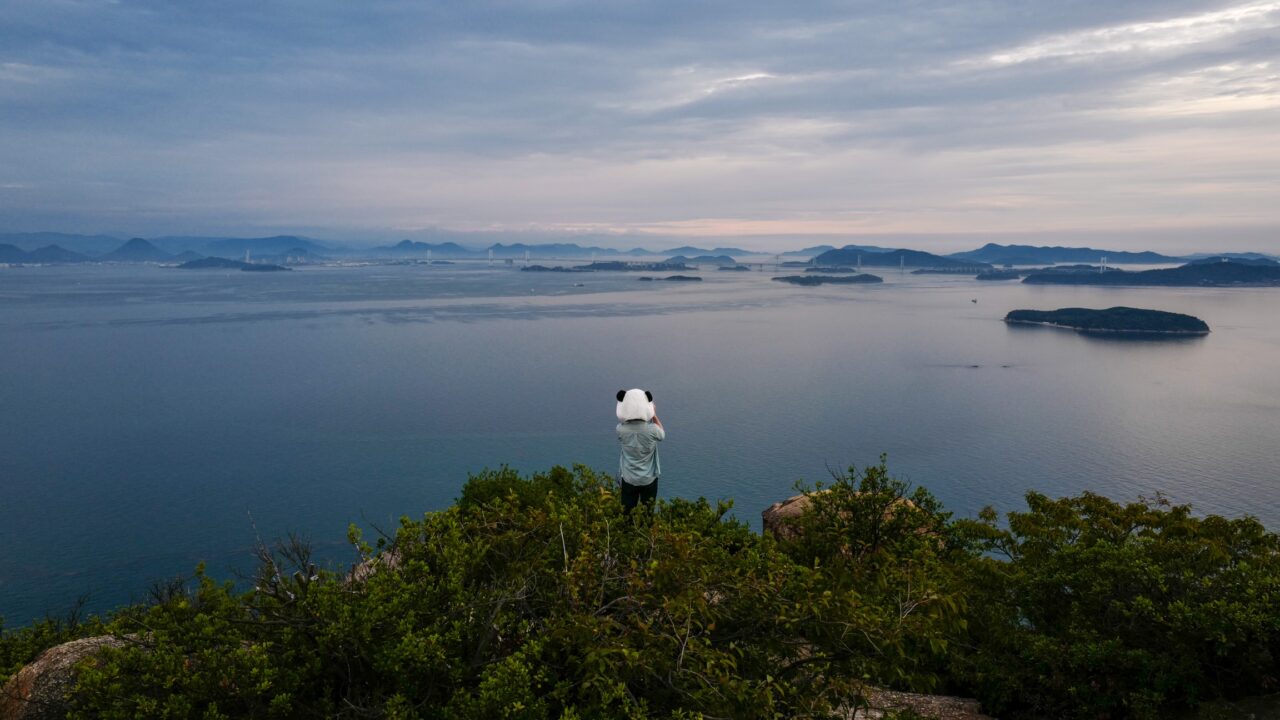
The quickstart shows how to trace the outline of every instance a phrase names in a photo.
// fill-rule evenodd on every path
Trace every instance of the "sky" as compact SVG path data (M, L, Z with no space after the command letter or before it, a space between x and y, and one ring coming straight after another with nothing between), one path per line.
M1153 0L1040 2L988 0L578 2L573 0L420 2L306 0L186 3L85 0L6 0L0 7L0 232L54 231L147 236L298 233L357 242L430 237L440 229L599 240L629 248L654 235L766 250L910 238L917 249L960 250L980 241L1089 244L1123 249L1280 251L1280 0L1230 1Z

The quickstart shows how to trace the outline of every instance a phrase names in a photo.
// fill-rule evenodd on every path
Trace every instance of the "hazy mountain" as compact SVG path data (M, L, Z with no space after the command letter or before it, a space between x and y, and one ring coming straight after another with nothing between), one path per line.
M991 267L986 263L940 256L920 251L901 249L884 252L872 251L860 246L847 246L841 249L824 252L811 260L814 265L825 265L854 267L860 264L864 266L885 267L936 268L961 267L986 268Z
M289 235L255 238L231 238L215 239L208 242L204 251L207 255L230 257L243 256L247 250L251 255L280 255L295 249L303 249L314 252L328 250L326 246L307 238Z
M110 235L85 235L49 232L38 232L34 233L18 233L0 234L0 243L13 245L23 250L30 251L56 244L64 249L88 255L98 255L103 254L119 246L124 240Z
M6 243L0 243L0 263L5 263L9 264L26 262L28 258L28 253L20 248L14 245Z
M978 249L949 255L949 257L998 264L1026 265L1031 264L1098 262L1105 255L1109 264L1157 264L1183 262L1183 258L1168 256L1153 252L1130 252L1078 247L1011 245L989 243Z
M497 243L485 249L481 256L486 255L488 251L492 249L494 258L522 258L527 251L530 257L558 257L581 258L588 257L593 254L608 256L614 256L628 254L613 248L591 247L583 247L573 243L528 244L518 243L507 245Z
M173 256L157 247L149 241L142 238L132 238L118 248L96 259L101 261L112 262L159 262L172 260Z
M813 257L825 252L836 249L833 245L819 245L797 250L784 252L780 254L785 257Z
M759 254L739 248L732 248L718 247L710 249L706 249L692 246L683 246L672 248L662 251L656 254L663 255L682 255L691 256L700 255L715 256L722 255L733 256Z
M34 250L28 253L28 262L37 263L80 263L93 259L84 254L65 249L57 245L51 245Z
M482 257L486 254L481 251L468 249L454 242L430 243L405 239L393 246L376 247L371 249L372 254L380 256L407 257L425 257L429 251L433 258L477 258Z

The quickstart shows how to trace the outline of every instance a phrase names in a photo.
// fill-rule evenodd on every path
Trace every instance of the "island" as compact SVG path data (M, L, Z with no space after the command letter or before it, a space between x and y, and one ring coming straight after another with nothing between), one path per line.
M688 282L692 281L699 282L703 280L703 278L699 276L677 275L673 275L663 278L657 278L649 276L641 276L637 279L640 281L665 281Z
M526 266L519 269L523 272L547 272L570 273L583 273L592 271L579 267L571 267L557 266L551 267L538 264Z
M774 276L771 280L802 286L816 286L826 284L867 284L884 282L881 277L869 274L860 274L856 275L831 276L823 275Z
M291 271L291 268L272 264L257 264L217 257L206 257L176 265L178 269L196 270L201 269L236 269L247 272L270 272Z
M703 265L732 266L737 265L737 261L729 255L709 255L703 254L691 258L683 255L678 255L671 257L663 262L674 265Z
M743 265L736 265L732 266L723 266L716 268L720 271L727 271L738 272L749 271L752 269L750 267Z
M991 270L976 274L975 279L979 281L993 281L1016 280L1022 276L1018 271L1010 270Z
M693 270L696 269L681 263L661 262L648 263L619 261L598 261L586 265L576 266L577 269L592 271L648 271L652 272Z
M992 269L992 264L985 262L945 257L922 251L899 249L877 252L858 246L847 246L840 249L825 252L813 258L811 265L816 266L864 266L914 268L964 268L974 272Z
M1093 262L1104 256L1112 263L1137 264L1155 264L1185 262L1186 259L1148 251L1135 252L1079 247L1008 245L989 243L976 250L951 254L947 257L999 265L1040 265L1048 263L1074 263Z
M1280 286L1280 266L1249 264L1228 260L1222 262L1192 263L1173 268L1138 271L1129 271L1109 269L1092 272L1039 272L1028 275L1022 282L1029 284L1153 286L1200 287L1271 287Z
M1021 324L1044 325L1071 329L1084 333L1112 333L1128 335L1157 335L1200 336L1210 333L1209 326L1201 319L1185 314L1125 307L1113 307L1108 309L1064 308L1052 311L1044 311L1020 309L1009 312L1003 320L1009 324Z

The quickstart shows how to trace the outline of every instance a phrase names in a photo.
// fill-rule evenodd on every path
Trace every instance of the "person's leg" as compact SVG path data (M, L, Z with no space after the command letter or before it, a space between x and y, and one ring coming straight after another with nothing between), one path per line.
M649 485L639 487L639 501L645 503L651 508L656 502L658 483L658 478L655 478Z
M620 480L621 490L621 498L624 514L629 514L631 510L635 508L640 498L643 488L632 485L624 480Z

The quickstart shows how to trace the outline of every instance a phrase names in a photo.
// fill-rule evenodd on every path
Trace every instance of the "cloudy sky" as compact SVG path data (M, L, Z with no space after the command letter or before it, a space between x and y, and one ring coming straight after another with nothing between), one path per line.
M541 1L361 2L318 0L187 3L80 0L6 0L0 10L0 232L48 230L136 235L301 233L351 241L427 236L430 229L620 234L617 245L638 245L629 233L733 238L739 245L782 248L908 236L916 248L961 249L984 237L1004 242L1070 238L1113 247L1280 250L1280 0L1237 1L1173 0L1077 1L965 0L643 2Z

